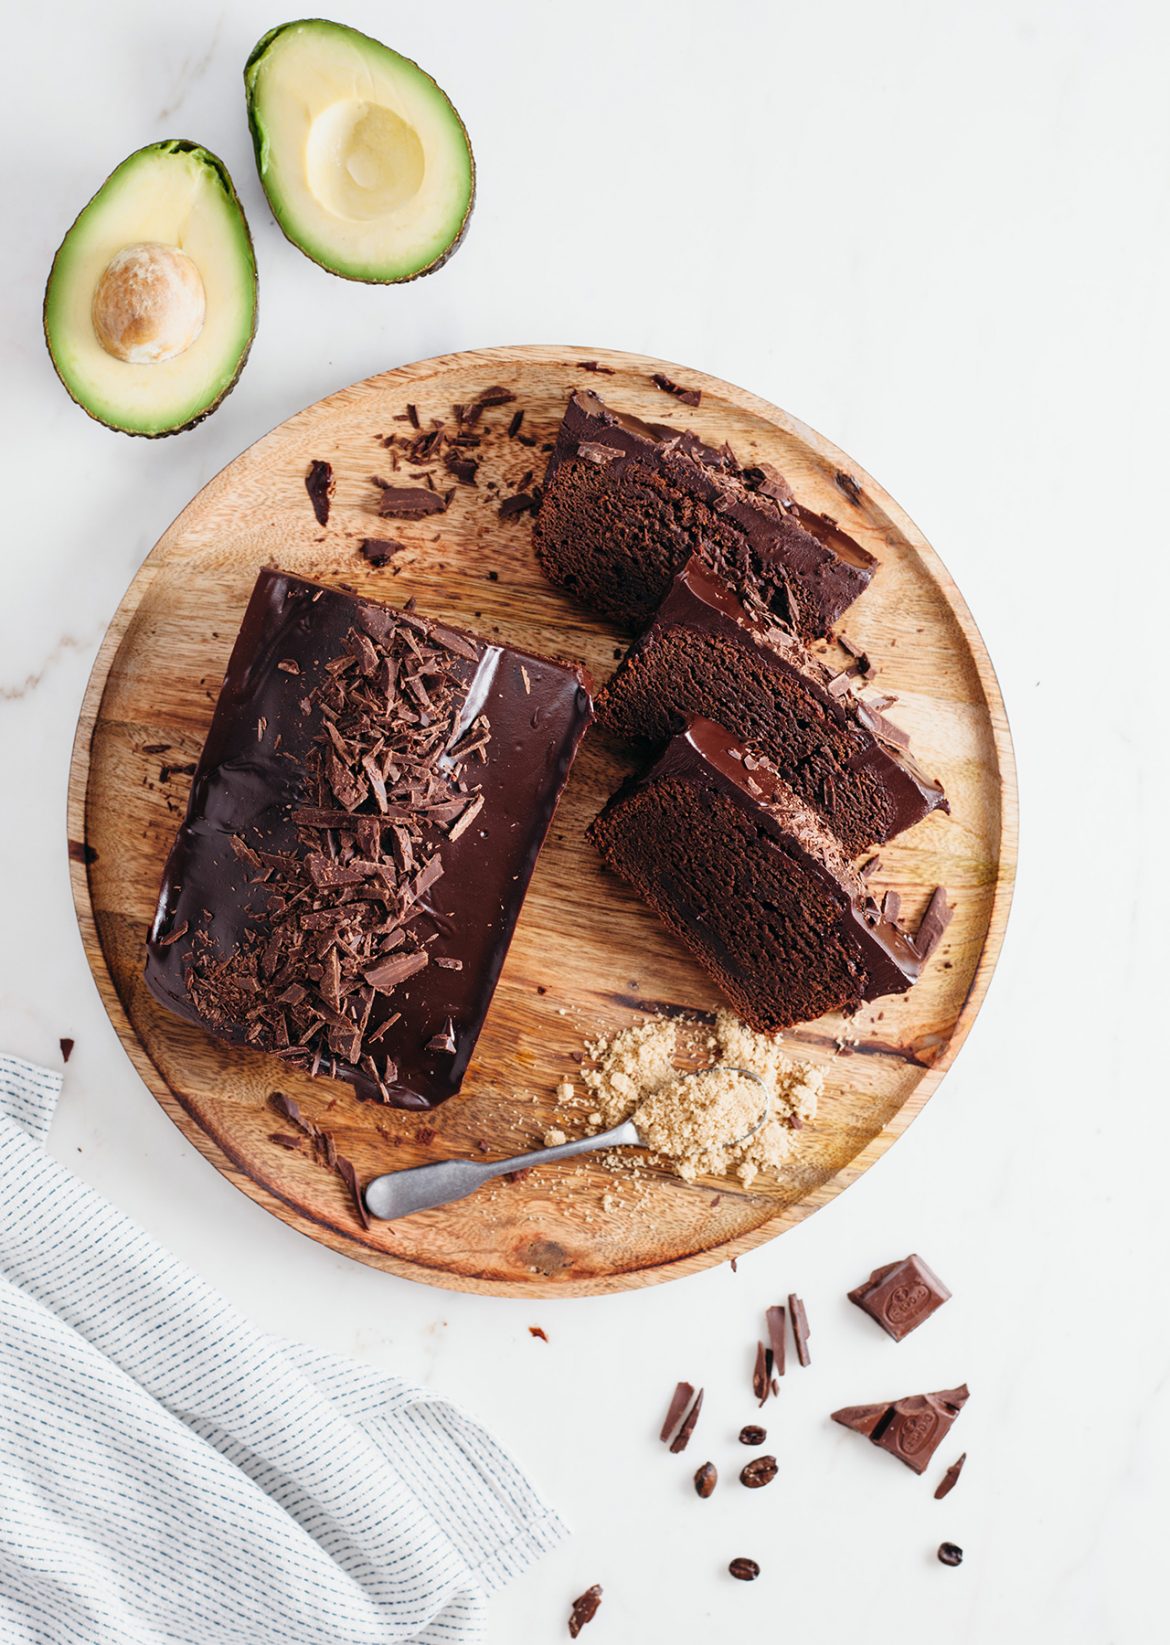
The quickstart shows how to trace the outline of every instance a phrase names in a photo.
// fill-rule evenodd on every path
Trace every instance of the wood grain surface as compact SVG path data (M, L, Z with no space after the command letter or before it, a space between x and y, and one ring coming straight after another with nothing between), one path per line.
M769 1240L835 1196L875 1161L921 1109L955 1056L981 1005L1003 937L1015 867L1016 797L1010 737L995 676L972 618L940 560L900 508L848 458L790 416L741 389L671 363L593 349L533 346L479 351L424 361L356 384L301 412L243 453L193 500L152 551L129 588L97 657L79 721L70 779L69 830L74 896L87 953L111 1019L145 1084L206 1158L261 1205L329 1247L415 1281L500 1294L571 1295L626 1289L692 1273ZM825 1068L826 1097L779 1181L685 1183L636 1154L538 1168L455 1205L363 1231L344 1184L306 1152L270 1140L287 1129L266 1103L274 1087L291 1095L364 1175L450 1155L506 1156L537 1145L550 1125L582 1133L590 1109L578 1083L572 1102L557 1101L557 1083L575 1079L585 1041L660 1009L709 1013L720 1003L712 985L631 893L602 870L582 831L629 766L598 731L587 737L539 865L463 1092L432 1114L413 1115L358 1102L343 1084L296 1074L264 1055L225 1048L158 1007L143 985L144 944L165 857L184 806L232 642L258 568L269 564L397 604L414 595L421 611L533 649L586 661L599 686L611 672L622 638L549 586L534 563L529 516L501 521L498 502L540 476L569 391L592 386L616 406L732 444L741 459L776 463L803 502L832 514L879 559L880 573L841 625L877 666L876 688L898 695L890 716L911 734L917 758L947 786L953 816L934 815L883 850L871 884L900 891L904 917L913 922L936 884L947 886L956 916L920 983L907 995L866 1006L850 1026L831 1016L788 1034L789 1049ZM447 513L423 521L377 520L375 475L390 477L384 434L403 433L408 402L426 425L498 384L517 399L485 413L476 486L458 486ZM327 528L318 527L303 482L311 459L331 462L337 484ZM405 545L386 568L374 569L357 552L365 536L391 537ZM655 371L703 394L693 409L653 385ZM519 409L533 447L507 435Z

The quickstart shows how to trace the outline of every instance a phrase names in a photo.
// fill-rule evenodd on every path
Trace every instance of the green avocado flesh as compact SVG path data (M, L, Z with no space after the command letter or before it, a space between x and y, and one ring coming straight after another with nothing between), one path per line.
M248 112L260 177L276 220L287 237L320 266L343 277L374 283L406 281L437 268L460 243L472 210L475 178L474 161L464 124L444 92L415 63L352 28L322 20L291 22L269 32L256 46L244 70Z
M45 293L44 330L52 361L68 392L91 416L115 430L146 437L171 434L193 425L215 408L234 385L246 360L255 329L257 306L256 264L246 221L225 166L209 151L186 141L168 140L136 151L113 172L73 223L54 258ZM162 304L180 304L178 318L143 308L141 277L122 286L122 300L109 310L102 305L112 271L137 256L145 252L149 264L185 271L177 287L163 279ZM111 351L100 323L108 312L119 322L129 359ZM153 333L162 329L165 343L156 343Z

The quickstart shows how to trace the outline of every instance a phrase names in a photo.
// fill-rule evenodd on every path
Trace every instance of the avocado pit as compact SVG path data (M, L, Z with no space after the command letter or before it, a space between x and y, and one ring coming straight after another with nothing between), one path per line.
M203 281L196 263L179 247L152 241L127 245L110 260L95 286L91 314L95 334L105 353L131 365L161 363L183 354L200 335L205 321L206 295Z

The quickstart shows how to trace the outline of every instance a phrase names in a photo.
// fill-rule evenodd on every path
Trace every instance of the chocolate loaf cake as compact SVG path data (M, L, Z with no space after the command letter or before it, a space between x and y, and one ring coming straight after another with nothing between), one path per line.
M695 553L739 591L751 594L805 639L823 635L869 582L876 565L872 557L829 518L800 506L780 474L763 466L742 468L728 448L714 449L689 432L642 421L609 408L590 390L572 394L548 467L533 533L537 556L546 575L600 614L636 630L645 626L667 593L673 577Z
M146 982L163 1005L229 1043L254 1046L301 1068L346 1079L363 1095L408 1108L429 1108L458 1090L486 1014L533 868L592 708L583 671L268 569L257 580L230 661L181 827L167 863L148 947Z
M662 606L597 700L598 722L627 741L662 743L693 714L716 721L774 763L794 792L820 815L850 856L893 837L936 808L948 809L944 794L891 739L890 723L861 702L844 676L833 677L788 630L741 603L721 579L694 556L676 577Z
M907 934L882 914L821 819L787 787L770 764L746 751L726 730L704 719L692 719L647 773L621 788L590 826L590 835L607 864L629 882L707 969L741 1017L758 1031L773 1031L909 987L919 975L920 959Z

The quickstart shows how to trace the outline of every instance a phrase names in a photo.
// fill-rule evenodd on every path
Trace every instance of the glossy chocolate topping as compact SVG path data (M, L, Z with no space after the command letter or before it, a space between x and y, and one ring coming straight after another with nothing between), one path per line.
M190 794L188 810L169 857L148 944L147 983L168 1009L234 1043L253 1042L303 1067L308 1055L249 1034L249 1020L209 1021L188 986L192 970L231 956L264 931L269 894L248 854L304 858L305 778L325 735L320 690L338 687L337 661L367 638L376 649L409 624L455 683L447 762L461 774L459 792L470 817L436 836L441 869L412 904L408 946L426 954L427 964L385 991L373 991L360 1066L333 1051L320 1061L320 1070L351 1081L361 1093L415 1109L432 1106L458 1090L490 1002L530 877L592 707L585 671L487 642L476 636L267 569L260 573L241 626ZM391 829L369 795L340 824ZM477 724L491 729L474 757L455 767ZM319 870L326 884L335 862Z

